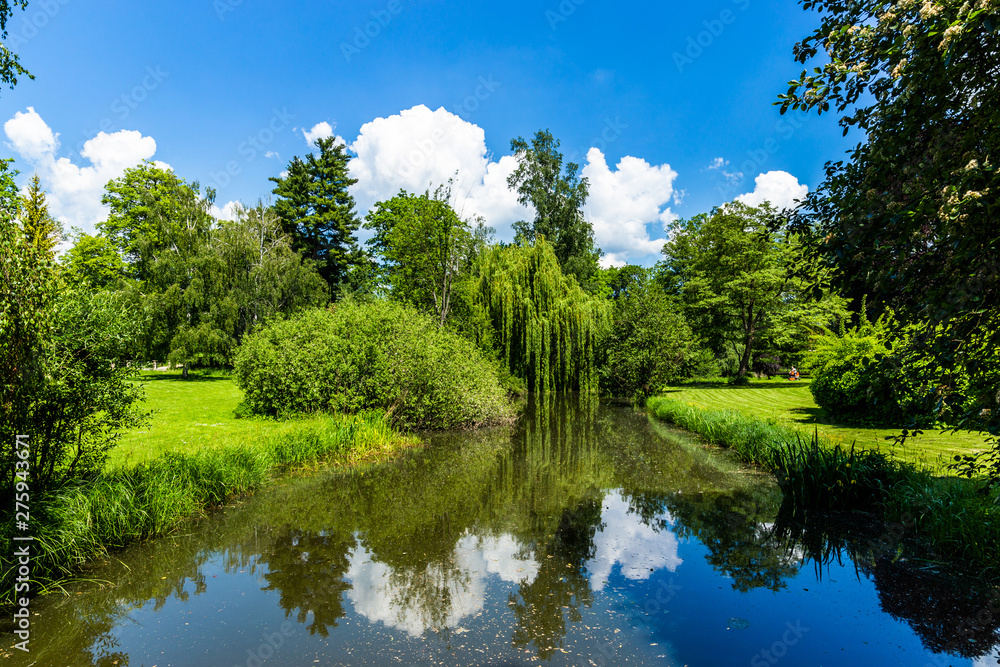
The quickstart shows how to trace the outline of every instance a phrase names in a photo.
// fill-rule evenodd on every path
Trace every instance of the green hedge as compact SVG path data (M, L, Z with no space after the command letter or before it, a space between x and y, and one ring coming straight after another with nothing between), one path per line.
M436 429L474 426L511 421L515 415L494 366L472 343L438 326L432 319L409 307L388 300L368 303L346 302L327 310L309 310L289 320L275 322L247 338L236 355L235 379L246 395L247 406L255 413L269 415L323 412L355 412L366 409L383 409L399 423L409 428Z

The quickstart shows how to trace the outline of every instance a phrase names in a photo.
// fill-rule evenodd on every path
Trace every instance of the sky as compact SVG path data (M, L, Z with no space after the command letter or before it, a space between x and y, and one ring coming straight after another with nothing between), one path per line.
M32 0L9 21L7 43L36 78L0 91L0 157L14 157L20 186L35 172L48 193L51 212L67 227L92 232L107 213L100 200L105 184L144 159L170 166L184 180L217 190L215 215L231 218L235 202L265 201L292 157L308 154L316 137L337 136L348 145L359 215L403 189L420 193L455 177L454 206L465 217L482 215L501 241L512 239L511 223L533 217L505 183L514 166L510 141L547 128L591 183L586 212L607 265L655 263L667 234L666 225L735 199L789 206L822 181L824 162L840 159L857 138L843 136L832 115L779 114L773 103L802 68L792 58L792 46L818 26L819 16L790 0L713 0L697 3L626 3L595 0L464 2L397 0L274 3L261 0L176 0L165 4L105 0Z

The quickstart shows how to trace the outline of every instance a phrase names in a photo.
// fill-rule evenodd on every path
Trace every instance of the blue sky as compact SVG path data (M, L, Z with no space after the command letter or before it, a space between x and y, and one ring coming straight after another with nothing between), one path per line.
M664 223L701 212L735 197L788 199L821 182L824 161L838 159L855 138L843 138L833 116L780 115L772 103L802 67L792 61L791 46L815 27L819 17L790 0L721 0L699 3L614 3L603 0L444 3L397 0L275 3L258 0L183 0L167 3L137 3L106 0L33 0L8 23L8 43L37 78L0 93L1 155L16 158L23 179L37 170L62 221L88 229L104 214L98 202L103 182L141 158L168 163L182 178L217 187L219 206L266 197L290 158L310 151L306 135L338 134L356 154L357 199L362 210L402 187L421 190L459 170L459 208L485 217L505 239L512 221L525 215L501 185L511 166L509 141L547 127L562 143L563 152L581 162L593 188L588 212L609 261L651 263L664 234Z

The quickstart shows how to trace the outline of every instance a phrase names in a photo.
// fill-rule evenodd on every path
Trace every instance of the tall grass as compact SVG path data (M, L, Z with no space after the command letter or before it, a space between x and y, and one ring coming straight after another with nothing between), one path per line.
M33 593L57 588L84 562L135 542L171 532L186 519L207 508L259 489L276 470L322 459L334 463L360 463L418 443L417 439L396 433L381 413L373 412L347 416L322 416L289 422L256 441L229 443L191 453L168 453L152 461L125 469L117 469L32 498L32 530L33 534L31 584ZM0 577L0 607L12 603L16 566L5 558L13 552L13 516L0 525L0 551L5 556Z
M1000 575L1000 490L989 491L983 481L935 477L927 470L896 460L877 450L846 448L815 433L807 442L796 429L754 418L739 412L705 409L662 397L653 397L647 403L647 409L655 416L698 434L712 444L729 448L744 460L774 472L785 497L786 509L794 516L810 511L831 512L858 510L873 512L886 522L912 526L911 537L919 538L919 549L930 558L961 561L990 576Z

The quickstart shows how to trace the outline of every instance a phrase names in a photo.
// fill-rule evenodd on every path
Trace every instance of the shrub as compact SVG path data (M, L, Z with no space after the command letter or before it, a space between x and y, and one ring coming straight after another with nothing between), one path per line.
M405 427L429 429L472 426L509 421L514 414L495 367L472 343L438 326L431 318L409 307L389 301L362 303L348 301L328 310L314 309L288 320L275 322L247 338L236 355L235 378L245 393L247 405L254 413L269 415L321 412L355 412L367 409L383 409Z

